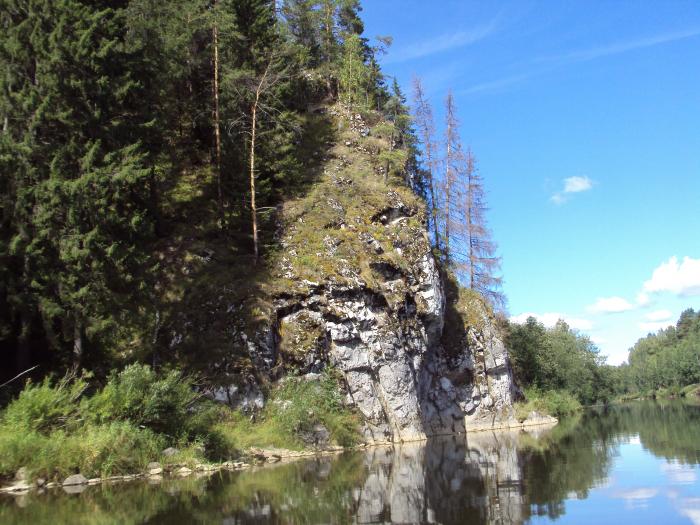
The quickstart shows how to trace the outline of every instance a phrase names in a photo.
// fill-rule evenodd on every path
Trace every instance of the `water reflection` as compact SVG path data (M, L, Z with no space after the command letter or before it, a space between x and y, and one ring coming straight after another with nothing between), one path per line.
M700 524L700 489L698 483L700 452L700 409L696 406L677 403L639 403L585 413L581 418L566 421L551 430L526 433L481 433L390 447L380 447L334 457L264 468L258 471L218 474L210 477L108 487L90 487L80 495L67 495L60 492L0 499L0 523L36 524L43 523L123 524L148 523L431 523L516 524L555 520L565 515L568 521L612 520L635 511L648 518L658 512L666 525L677 519Z

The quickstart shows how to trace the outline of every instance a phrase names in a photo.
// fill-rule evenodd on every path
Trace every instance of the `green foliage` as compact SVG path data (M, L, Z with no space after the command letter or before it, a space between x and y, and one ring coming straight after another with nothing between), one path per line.
M232 448L245 449L254 446L270 446L295 449L302 449L304 445L300 435L313 429L315 425L321 424L329 431L332 441L339 445L348 446L355 444L359 439L359 421L357 415L351 410L343 405L338 379L332 370L323 373L318 380L308 380L292 377L287 378L281 386L273 392L263 412L255 423L241 414L235 415L227 422L216 428L227 437Z
M38 385L29 383L16 399L2 412L0 422L0 476L12 474L19 466L27 466L35 475L62 476L79 471L86 475L137 472L147 463L159 458L161 450L167 445L176 446L181 452L169 461L190 463L203 460L204 456L215 458L231 457L235 450L228 449L222 437L214 427L221 417L220 408L196 395L191 381L175 370L160 376L144 365L133 365L112 376L104 388L90 397L85 395L88 385L85 378L63 379L52 385L48 379Z
M367 98L369 86L369 79L367 66L364 62L364 54L362 44L360 38L356 34L352 34L347 38L343 44L342 60L340 67L340 90L341 100L351 108L358 106L367 106Z
M33 476L59 479L79 471L88 477L133 473L142 470L148 462L158 458L165 442L163 438L146 429L141 429L131 423L125 422L114 422L103 425L87 424L74 431L55 430L47 434L34 431L23 431L4 423L0 427L0 475L8 476L21 467L27 467Z
M552 328L546 328L531 316L524 324L510 324L507 341L516 379L523 387L534 387L543 391L554 390L563 390L569 392L582 404L588 405L598 402L606 402L614 397L616 380L613 368L606 366L597 349L587 336L578 333L561 320Z
M20 432L33 432L46 434L58 429L75 427L81 419L80 400L87 386L86 382L82 377L72 381L66 377L53 386L48 378L41 383L36 385L29 382L18 398L11 403L2 414L2 425Z
M580 402L572 395L569 392L561 390L554 390L542 391L535 388L529 388L524 391L525 401L518 402L516 405L516 416L519 421L524 421L532 411L550 415L559 418L570 416L580 411L582 407Z
M680 388L700 382L700 312L696 312L692 309L687 309L681 315L676 325L659 331L637 341L630 351L628 365L622 367L624 388L628 392L637 392L656 391L663 388L668 395L669 389L673 389L673 393L680 394Z
M200 398L193 390L191 381L184 377L176 370L159 377L149 366L133 364L111 377L104 389L90 399L88 409L88 416L98 422L123 420L149 428L155 432L177 437L186 431L193 414L199 413L195 404Z

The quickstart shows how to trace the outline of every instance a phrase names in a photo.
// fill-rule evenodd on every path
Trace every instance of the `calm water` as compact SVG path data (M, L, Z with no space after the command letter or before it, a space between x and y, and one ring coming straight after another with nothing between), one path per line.
M109 487L89 487L82 494L68 495L59 490L44 495L0 498L0 523L168 524L193 523L492 523L496 524L559 523L700 524L700 407L679 402L665 403L634 403L607 410L590 411L578 419L566 421L549 432L500 434L485 433L388 448L383 448L239 473L223 473L211 477L156 484L140 483Z

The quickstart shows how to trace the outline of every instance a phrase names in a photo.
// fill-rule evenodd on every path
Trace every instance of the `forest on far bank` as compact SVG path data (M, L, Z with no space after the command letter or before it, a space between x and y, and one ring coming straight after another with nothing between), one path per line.
M542 391L566 391L584 405L608 402L621 397L653 397L657 395L681 396L693 389L686 388L700 383L700 312L690 308L682 312L676 324L638 340L629 352L628 362L618 366L608 365L590 338L571 328L561 319L553 328L547 328L532 316L523 324L507 323L506 329L508 345L517 381L522 387Z

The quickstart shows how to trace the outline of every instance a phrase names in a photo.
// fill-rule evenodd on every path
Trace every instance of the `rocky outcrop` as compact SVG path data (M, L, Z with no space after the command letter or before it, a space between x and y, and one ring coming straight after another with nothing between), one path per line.
M359 410L364 422L363 432L366 442L405 441L421 439L431 435L463 432L471 425L490 426L510 417L514 390L507 353L487 309L478 298L460 306L470 311L469 319L459 319L461 330L449 330L456 340L445 343L446 310L455 307L446 297L445 283L426 234L423 204L405 185L380 185L371 152L382 148L375 137L365 137L358 129L366 130L357 115L346 135L331 152L322 180L300 202L292 202L282 210L279 238L282 254L276 262L273 277L285 286L278 286L269 301L268 321L253 329L235 329L233 335L254 372L238 375L236 380L213 391L215 398L252 411L265 403L260 382L279 380L288 370L312 376L330 365L341 371L348 404Z
M410 247L393 246L402 252L406 264L374 263L375 287L369 287L359 274L348 267L348 279L344 282L304 282L302 293L277 298L274 304L276 322L248 343L251 361L272 377L275 366L282 362L293 362L295 370L311 375L330 365L342 372L347 394L347 403L357 408L364 420L363 432L366 442L403 441L422 439L431 435L463 432L471 426L498 426L501 420L510 417L514 390L507 352L486 311L482 308L480 326L468 327L464 347L457 353L445 351L442 341L446 302L442 279L423 231L412 231L408 236L414 239ZM233 400L244 408L262 405L262 393L254 383L233 386L217 394L220 399ZM386 229L411 228L395 220Z

